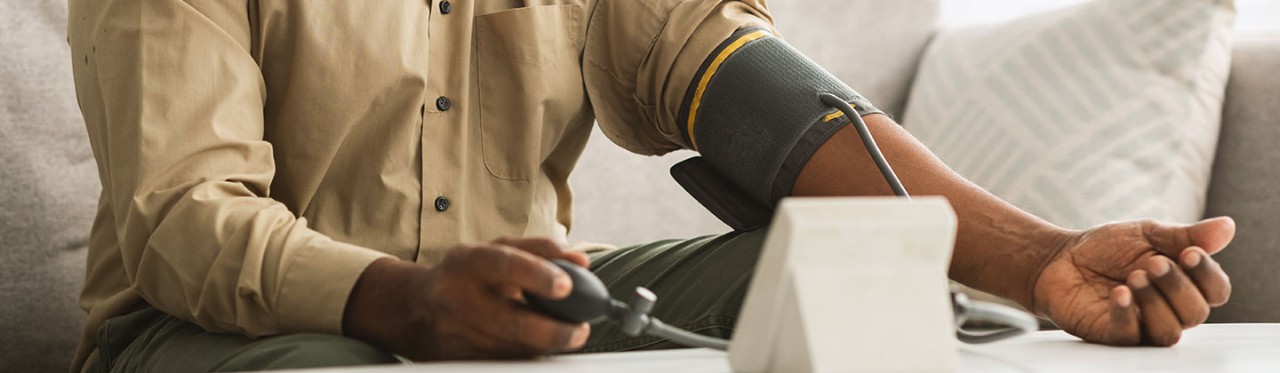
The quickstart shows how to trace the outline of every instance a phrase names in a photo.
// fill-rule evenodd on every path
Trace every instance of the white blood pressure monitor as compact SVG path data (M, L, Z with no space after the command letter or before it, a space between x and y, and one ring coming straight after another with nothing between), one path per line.
M897 198L893 197L846 197L842 198L787 198L781 203L773 221L729 348L729 363L736 372L953 371L958 367L959 353L947 274L958 223L949 202L940 197Z

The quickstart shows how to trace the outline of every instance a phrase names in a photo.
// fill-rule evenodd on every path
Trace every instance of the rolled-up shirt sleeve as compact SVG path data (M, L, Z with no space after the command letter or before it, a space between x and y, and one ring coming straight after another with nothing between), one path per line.
M78 95L104 187L104 204L110 207L124 269L132 290L150 305L212 331L234 332L254 336L303 331L339 333L346 298L365 266L386 254L366 248L337 242L313 230L284 205L269 196L275 169L271 144L263 140L265 89L263 77L251 52L255 46L247 1L184 2L176 0L106 1L82 2L72 10L73 24L70 33Z
M659 155L675 150L692 148L682 136L677 115L686 93L699 68L712 52L736 31L748 27L773 28L764 0L658 0L653 1L599 1L589 18L583 61L584 81L601 129L615 143L632 152L648 155Z

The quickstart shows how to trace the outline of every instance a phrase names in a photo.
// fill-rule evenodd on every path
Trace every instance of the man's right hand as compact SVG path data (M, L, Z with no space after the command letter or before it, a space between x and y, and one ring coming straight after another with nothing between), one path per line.
M579 252L567 252L557 243L548 239L501 239L487 244L458 246L451 250L439 265L431 267L388 258L375 261L363 272L347 303L343 324L344 334L387 348L392 352L418 361L431 360L490 358L524 358L581 348L590 332L588 324L566 324L532 311L522 302L521 293L525 291L551 299L562 299L570 293L572 283L567 274L546 259L560 258L586 267L587 257Z

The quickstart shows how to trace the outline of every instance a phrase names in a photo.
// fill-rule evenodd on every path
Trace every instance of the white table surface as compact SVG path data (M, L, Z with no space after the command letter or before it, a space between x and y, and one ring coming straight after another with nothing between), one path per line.
M1110 347L1084 343L1060 331L1044 331L1006 341L983 345L961 345L961 372L1085 372L1090 373L1147 371L1160 372L1280 372L1280 324L1208 324L1186 331L1180 343L1170 348L1142 347ZM386 366L307 371L312 372L336 371L378 373L482 372L550 373L605 372L615 373L642 372L676 373L681 372L730 372L725 353L706 349L686 349L659 351L558 356L534 361L502 362L490 361L435 363L406 366Z

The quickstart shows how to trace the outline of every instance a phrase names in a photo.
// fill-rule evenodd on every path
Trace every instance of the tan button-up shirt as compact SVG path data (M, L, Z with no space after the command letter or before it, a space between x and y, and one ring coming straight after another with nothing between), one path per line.
M585 145L594 119L617 144L644 155L687 148L674 118L695 72L716 46L741 27L771 25L762 0L449 0L353 1L316 0L183 1L71 0L69 34L78 96L99 168L103 191L90 246L87 279L80 303L90 315L75 364L81 367L95 347L95 331L104 320L149 305L212 330L256 336L307 331L339 333L346 297L367 264L386 255L433 264L453 245L513 235L564 238L571 224L571 195L567 179Z

